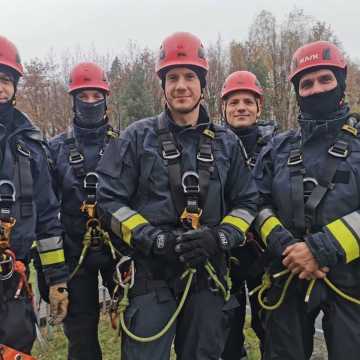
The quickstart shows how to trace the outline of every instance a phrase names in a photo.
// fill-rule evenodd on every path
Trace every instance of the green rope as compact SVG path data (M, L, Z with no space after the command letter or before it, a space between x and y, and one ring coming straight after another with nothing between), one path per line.
M197 270L190 268L185 271L181 277L182 280L187 277L187 281L186 286L178 306L176 310L163 329L156 334L152 336L146 337L141 337L134 334L128 329L125 323L124 314L126 309L129 305L129 301L128 294L130 285L126 284L124 288L124 294L119 304L120 322L121 327L124 332L128 336L133 340L143 343L151 342L156 340L163 336L171 327L175 322L184 305L190 289L192 283L193 277Z

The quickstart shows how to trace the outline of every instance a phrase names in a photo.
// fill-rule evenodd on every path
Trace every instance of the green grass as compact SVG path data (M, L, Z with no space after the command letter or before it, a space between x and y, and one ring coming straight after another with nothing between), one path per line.
M42 349L37 341L34 346L33 355L39 360L63 360L67 358L67 341L61 327L51 328L51 333L47 333L46 327L42 329L43 336L47 339L48 344L46 349ZM104 315L101 318L99 332L101 345L103 353L103 360L119 360L119 339L117 335L117 331L114 331L111 327L108 317ZM248 351L248 356L249 360L259 360L258 342L252 330L247 322L245 331L246 335L246 347ZM175 360L176 356L172 353L171 360Z
M46 348L41 347L38 341L35 342L33 354L38 360L63 360L67 359L67 340L60 325L55 327L45 327L40 330L47 343ZM99 334L101 346L103 354L103 360L118 360L120 356L119 353L120 345L119 338L116 331L112 329L110 323L108 315L102 315L101 318L99 328ZM246 345L249 360L259 360L258 341L249 324L249 319L247 319L245 327ZM31 263L30 282L35 285L35 278L36 274ZM176 360L176 356L173 352L170 360Z

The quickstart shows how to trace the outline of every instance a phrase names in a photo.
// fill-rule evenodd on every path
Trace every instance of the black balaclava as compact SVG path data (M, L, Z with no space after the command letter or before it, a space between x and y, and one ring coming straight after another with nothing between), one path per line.
M0 65L0 72L3 73L8 76L11 80L13 84L14 88L14 94L11 99L10 99L5 103L0 103L0 116L6 113L14 106L15 102L15 97L18 83L20 75L14 70L9 67L4 65Z
M167 72L174 68L180 67L184 67L189 69L195 72L200 82L201 90L201 95L198 101L194 106L193 108L188 111L189 113L193 111L196 108L203 98L203 93L204 89L206 86L206 74L207 74L206 70L194 65L173 65L175 66L170 66L162 70L159 75L161 79L161 85L163 89L165 98L166 99L165 91L165 87L166 77Z
M294 87L296 94L298 104L302 113L309 114L319 119L326 119L329 114L333 114L341 109L343 105L343 100L345 95L346 83L346 71L342 69L334 67L325 66L323 67L311 68L300 73L293 81ZM337 82L337 86L333 89L326 92L316 94L305 97L299 96L299 88L300 78L304 75L310 72L316 71L322 69L330 69L335 75Z
M73 109L75 116L74 121L77 126L84 128L97 128L103 125L107 122L106 109L107 111L106 95L104 92L104 99L92 103L84 102L78 98L79 91L73 95Z
M258 127L256 123L248 127L240 127L236 128L229 125L228 125L231 130L240 138L244 145L247 153L250 154L252 153L256 145L259 131L258 132Z

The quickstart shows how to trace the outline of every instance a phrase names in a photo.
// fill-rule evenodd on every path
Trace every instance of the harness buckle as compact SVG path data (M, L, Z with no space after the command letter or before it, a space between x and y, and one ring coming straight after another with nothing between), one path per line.
M254 157L249 157L248 161L247 162L249 166L253 168L254 167L255 167L256 162L256 158Z
M300 164L303 162L303 157L302 153L300 149L294 149L296 150L292 150L290 153L287 164L288 166L292 166Z
M83 184L84 189L96 190L98 186L98 182L99 178L98 174L95 172L90 172L88 173L87 173L84 179Z
M70 164L78 164L84 161L84 156L80 153L78 152L74 154L70 154L69 156L69 160Z
M186 225L184 226L190 225L191 227L191 229L198 229L200 226L200 220L202 213L202 209L200 209L199 213L189 212L188 212L186 208L185 208L180 218L182 223Z
M315 187L317 187L319 184L317 180L315 178L311 177L306 177L303 179L304 189L304 198L305 202L307 201ZM308 185L308 186L305 185L309 184Z
M194 193L200 193L199 176L196 172L192 171L187 171L183 174L182 179L182 183L183 191L185 194ZM196 181L191 181L194 180Z
M31 153L30 155L30 151L25 148L19 143L16 146L16 147L18 151L18 152L27 157L30 157Z
M16 191L15 185L11 181L7 180L0 180L0 203L3 202L10 202L15 203ZM6 190L6 185L11 190L5 193L1 191L1 189L3 186Z
M345 158L347 157L349 152L348 149L348 143L339 140L333 145L329 148L328 153L333 156L339 158Z
M177 148L172 141L163 141L162 144L163 149L162 152L163 159L168 160L172 160L177 158L180 157L181 153L180 152Z
M204 153L198 152L197 155L197 160L204 162L213 162L214 160L213 154L211 152L209 153Z

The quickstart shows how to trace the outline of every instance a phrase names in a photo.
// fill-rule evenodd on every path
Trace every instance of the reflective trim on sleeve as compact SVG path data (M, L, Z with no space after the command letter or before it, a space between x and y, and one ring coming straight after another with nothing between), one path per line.
M127 243L130 247L131 243L132 235L132 231L139 226L143 225L148 224L148 221L141 215L137 213L136 214L132 216L128 219L123 222L122 221L121 227L122 237L123 241Z
M338 242L344 251L346 259L346 264L360 257L360 253L359 234L356 234L356 229L352 228L349 223L353 221L351 214L344 217L343 219L338 219L327 225L326 227L332 235ZM346 222L342 220L344 219L348 220ZM358 225L355 227L358 228Z
M124 221L128 219L132 216L136 214L136 212L128 207L122 207L112 214L111 223L111 228L114 233L120 237L122 237L121 228L121 223Z
M269 216L262 225L260 229L260 234L261 238L266 245L267 245L267 239L270 234L277 226L281 226L282 225L278 218L274 216Z
M267 219L272 216L275 216L275 214L271 208L263 208L258 214L255 221L255 228L258 232L262 231L260 230L262 226Z
M239 230L245 234L249 228L250 226L250 224L242 218L229 215L228 215L226 216L225 216L221 223L224 224L228 224L234 227Z
M251 213L244 209L234 209L236 210L232 210L228 215L243 219L244 220L249 224L250 224L254 221L255 217Z
M55 264L64 263L65 261L64 252L61 248L61 250L57 250L43 253L39 253L42 266L57 265Z
M63 247L63 240L61 236L55 236L49 238L41 239L36 241L36 245L39 253L41 253L55 250L62 249Z

